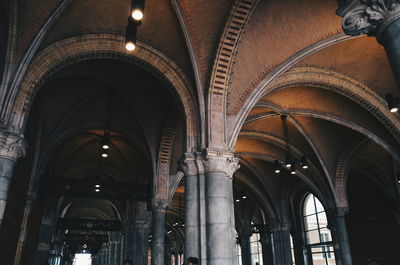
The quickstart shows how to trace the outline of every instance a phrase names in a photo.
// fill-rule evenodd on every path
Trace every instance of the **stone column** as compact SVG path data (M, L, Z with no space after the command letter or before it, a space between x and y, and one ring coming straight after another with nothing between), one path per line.
M35 259L35 264L37 265L41 265L48 261L51 243L54 231L55 231L56 219L53 213L51 211L49 214L42 217L42 221L39 234L39 238Z
M152 251L152 256L151 265L164 265L165 240L165 216L168 205L166 201L160 200L154 200L152 204L152 209L153 218L152 220L153 224Z
M343 265L352 265L352 257L347 233L347 229L345 220L345 216L347 212L347 208L340 208L333 211L329 211L327 212L329 220L329 229L331 230L334 243L335 254L337 260L338 265L342 264Z
M242 255L242 264L245 265L252 265L251 262L251 254L250 241L250 237L246 236L241 236L239 237L241 249Z
M200 250L199 246L200 240L200 234L199 236L200 229L199 220L200 222L199 213L200 215L199 202L198 171L196 158L194 154L190 153L186 153L184 159L181 164L181 168L183 169L185 176L184 182L185 186L185 241L184 252L186 257L200 257Z
M119 236L118 239L116 241L115 249L114 260L114 264L116 265L120 265L122 263L121 258L121 239Z
M260 241L262 246L263 260L263 264L266 265L274 265L273 250L273 246L272 241L271 234L266 228L262 230L261 229L260 237Z
M110 265L114 265L115 260L116 248L116 241L114 240L110 242L109 253L109 263Z
M134 241L133 262L138 265L147 265L147 255L148 239L150 227L149 223L146 221L144 222L136 222L135 226Z
M292 260L290 240L290 236L289 227L286 223L276 222L271 225L271 230L273 237L274 260L276 265L292 265Z
M341 1L337 14L343 16L342 27L345 33L349 35L355 36L363 34L367 34L371 36L375 36L380 44L385 48L396 82L398 88L400 89L400 7L400 2L397 0L379 0L355 0L353 1Z
M4 131L0 131L0 227L3 220L8 194L10 181L13 174L14 167L18 158L25 155L25 150L27 146L24 138L22 135L18 135L2 130Z
M205 159L205 170L206 174L205 183L205 199L206 215L207 257L208 265L231 265L235 263L233 246L234 238L234 218L232 217L233 201L231 197L232 193L232 177L234 172L239 168L238 163L238 159L233 158L233 154L225 151L208 149Z
M14 265L19 265L21 262L22 255L24 248L27 235L28 224L28 220L33 206L37 198L37 197L36 193L32 193L28 192L26 201L22 220L21 225L20 233L15 256Z

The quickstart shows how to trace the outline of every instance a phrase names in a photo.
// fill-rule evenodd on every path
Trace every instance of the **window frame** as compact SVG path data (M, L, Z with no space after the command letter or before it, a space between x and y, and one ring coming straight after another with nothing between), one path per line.
M325 265L333 265L327 261L333 259L336 265L336 259L334 249L334 241L333 241L330 229L328 227L328 219L326 221L326 225L320 225L319 215L323 213L327 219L327 216L325 208L322 203L317 196L310 192L304 196L302 203L301 212L300 217L301 215L302 230L304 246L304 251L305 261L307 265L314 265L314 260L313 255L320 254L325 261ZM309 237L309 233L313 231L318 231L318 242L314 243L310 243ZM315 215L316 224L316 228L309 229L307 228L311 226L307 222L307 218L311 217ZM307 214L307 204L309 199L313 199L312 203L313 211L311 214ZM320 230L325 229L329 231L330 239L332 239L328 241L324 241L322 235L328 235ZM318 211L317 200L322 207L322 210Z

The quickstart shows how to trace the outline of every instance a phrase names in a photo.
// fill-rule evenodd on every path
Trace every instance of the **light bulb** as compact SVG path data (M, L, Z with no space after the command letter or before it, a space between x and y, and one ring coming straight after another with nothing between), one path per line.
M136 46L133 42L127 42L126 44L126 48L128 51L132 51L135 50Z
M302 169L303 168L304 169L308 169L308 165L303 165Z
M100 188L100 186L101 185L97 184L96 183L95 188Z
M394 107L390 109L390 113L391 112L393 113L398 112L398 108L396 107Z
M104 144L103 143L102 148L106 150L109 149L109 145L108 144Z
M280 173L280 169L276 169L274 172L277 174Z
M109 157L108 156L108 154L106 153L102 153L102 157L105 158Z
M132 18L137 21L141 21L143 19L144 15L142 11L143 10L138 9L134 9L131 14Z
M95 189L95 192L100 192L100 189Z

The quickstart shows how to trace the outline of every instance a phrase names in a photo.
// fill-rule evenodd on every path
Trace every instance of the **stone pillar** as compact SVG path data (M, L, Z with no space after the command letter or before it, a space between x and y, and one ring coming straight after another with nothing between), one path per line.
M37 265L41 265L48 261L51 243L56 223L56 219L53 213L49 213L48 215L42 217L42 221L39 234L39 238L35 259L35 264Z
M19 265L21 262L22 255L24 248L28 230L28 221L33 205L37 198L37 197L36 193L32 193L28 192L26 201L22 220L21 225L20 233L15 256L14 265Z
M2 130L4 131L0 131L0 227L3 220L8 194L10 181L13 174L14 167L18 158L25 155L26 143L24 138L22 135L18 135Z
M353 1L342 1L337 12L340 16L343 16L342 27L345 33L349 35L355 36L363 34L367 34L371 36L375 36L380 44L385 48L396 82L398 89L400 89L400 7L400 2L396 0L376 1L378 0L355 0Z
M232 197L232 178L233 174L238 168L238 159L233 158L233 154L225 151L208 149L204 162L206 175L205 182L205 201L206 213L207 259L208 265L231 265L235 263L233 246L234 238L234 219L232 216L233 203Z
M199 216L200 212L198 178L198 171L196 158L194 154L190 153L186 153L183 161L181 165L185 175L184 182L185 186L185 241L184 252L186 257L200 257L200 249L199 245L200 241L200 227L199 223L200 219Z
M252 265L251 262L251 254L250 241L250 237L246 236L240 236L239 239L241 248L242 258L242 265Z
M147 265L147 255L148 239L150 227L148 221L144 221L146 222L136 222L135 227L134 240L133 263L139 265Z
M115 249L114 260L114 264L116 265L120 265L122 263L121 258L121 239L119 236L116 242Z
M115 263L116 247L116 241L114 240L110 242L109 255L109 263L110 265L114 265Z
M164 265L165 240L165 216L168 205L166 201L160 200L153 200L152 210L153 218L152 220L153 226L152 232L153 230L152 245L152 256L151 265Z
M274 259L273 254L274 256L271 234L266 228L260 231L260 240L262 248L263 258L263 264L266 265L274 265Z
M338 265L352 265L352 257L347 232L345 217L347 210L346 208L340 208L333 211L328 211L327 213L329 220L329 228L331 231L334 243L335 254L337 261Z
M271 225L271 230L273 237L274 260L276 265L292 265L292 260L290 240L290 236L289 227L286 223L277 222Z

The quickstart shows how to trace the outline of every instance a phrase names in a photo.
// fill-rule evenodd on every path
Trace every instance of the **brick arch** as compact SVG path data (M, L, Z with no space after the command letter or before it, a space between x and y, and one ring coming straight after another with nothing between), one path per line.
M346 149L342 151L336 164L335 175L335 186L338 199L338 207L348 208L347 194L346 189L346 182L349 168L353 157L359 148L369 141L367 138L361 141L354 144L349 144Z
M258 93L257 100L250 101L248 105L242 106L242 110L240 114L237 118L232 131L229 145L232 149L236 141L243 123L249 112L260 99L267 94L284 88L300 86L313 87L329 90L342 95L350 99L364 108L381 122L399 143L400 141L400 120L397 114L390 113L387 108L387 105L384 99L371 89L358 81L339 73L333 71L310 67L300 67L291 69L271 83L269 86L262 88L262 93Z
M182 70L169 58L161 52L148 44L141 42L137 42L137 50L134 52L128 52L125 48L123 36L112 34L89 34L81 36L76 36L65 39L55 43L46 48L36 55L29 67L19 89L16 93L11 113L9 124L10 129L17 131L23 131L27 120L28 113L34 97L40 87L47 79L52 74L59 69L76 62L92 59L111 58L131 62L139 65L154 73L156 77L175 90L183 109L185 115L186 129L186 149L190 152L196 148L197 144L198 127L196 103L194 97L192 87Z
M220 39L213 64L213 68L210 77L210 82L208 90L208 99L209 119L208 138L211 147L226 148L225 126L220 125L225 124L226 100L233 65L235 62L237 53L241 38L244 32L244 28L248 23L253 11L259 0L236 0L233 5Z

